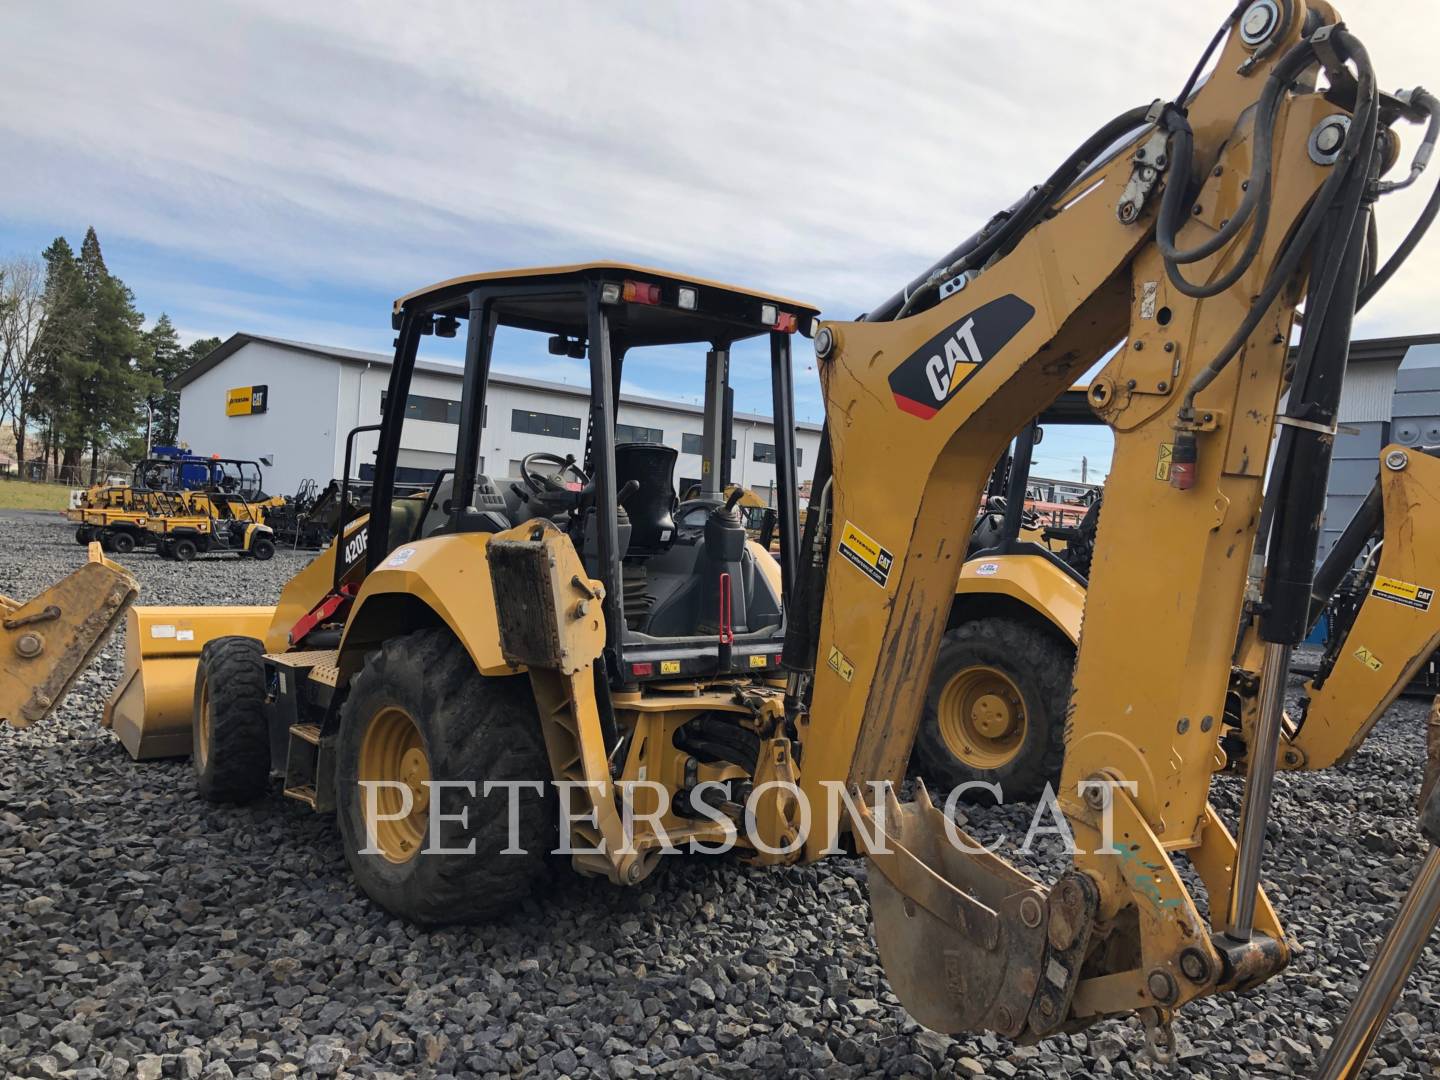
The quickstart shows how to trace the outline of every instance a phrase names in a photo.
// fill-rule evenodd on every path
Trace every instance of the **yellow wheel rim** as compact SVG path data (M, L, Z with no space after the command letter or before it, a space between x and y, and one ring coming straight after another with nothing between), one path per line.
M409 789L411 810L404 818L394 818L404 807L404 796L400 790L388 785L374 789L372 797L363 786L358 792L369 833L385 858L394 863L405 863L418 852L423 844L428 817L430 764L419 729L406 711L396 706L389 706L379 712L368 725L360 747L358 780L399 782ZM367 820L372 804L376 812L376 821Z
M211 733L211 711L208 678L202 682L197 743L195 750L199 766L203 769L207 764L210 751Z
M973 768L991 770L1004 766L1017 756L1025 740L1028 720L1023 697L1012 679L996 668L979 665L962 669L950 679L940 693L937 708L938 727L946 747L955 757Z

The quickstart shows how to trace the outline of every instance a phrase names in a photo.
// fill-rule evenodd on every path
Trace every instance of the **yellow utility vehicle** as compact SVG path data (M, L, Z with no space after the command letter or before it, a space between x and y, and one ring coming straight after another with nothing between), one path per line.
M110 713L138 747L189 720L200 793L216 801L258 798L276 771L290 796L337 816L346 856L362 888L387 909L425 924L491 917L528 892L558 838L578 871L635 885L675 846L732 843L759 865L822 858L843 831L865 856L877 945L894 993L920 1024L1032 1040L1137 1011L1162 1043L1175 1011L1196 998L1258 986L1288 965L1291 945L1259 881L1290 651L1308 629L1320 513L1353 315L1424 233L1424 219L1380 270L1365 256L1371 213L1397 155L1400 120L1440 122L1440 104L1423 91L1383 94L1363 45L1320 0L1253 0L1236 8L1174 101L1140 106L1107 123L1017 203L862 320L820 322L814 336L827 416L803 541L795 549L793 486L780 483L781 558L757 550L717 493L700 534L683 544L663 511L675 498L656 447L615 445L616 372L629 352L663 343L708 344L706 410L712 416L728 344L756 332L770 335L778 441L791 439L789 330L809 330L815 311L791 300L611 262L458 278L399 299L388 400L405 400L422 337L467 332L454 476L420 508L391 501L403 419L395 409L380 427L371 511L287 587L274 610L148 609L133 614L128 676ZM1116 437L1068 711L1060 804L1076 844L1070 868L1051 883L1032 878L976 843L918 789L912 802L897 799L973 521L992 463L1029 420L1121 342L1086 392ZM543 332L591 364L590 420L584 457L531 461L508 496L478 468L480 427L497 327ZM1324 1077L1356 1076L1440 910L1440 797L1432 792L1420 825L1435 845L1320 1068ZM1238 637L1253 625L1260 670L1238 834L1208 801ZM1414 605L1433 607L1430 583L1398 579ZM1299 303L1306 308L1295 358L1287 350ZM175 706L194 671L189 717ZM707 425L712 462L726 446Z

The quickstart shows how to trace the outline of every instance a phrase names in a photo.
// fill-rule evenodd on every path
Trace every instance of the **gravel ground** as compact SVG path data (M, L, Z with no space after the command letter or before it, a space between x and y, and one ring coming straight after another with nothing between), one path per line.
M677 858L647 885L634 891L566 877L500 925L422 933L374 909L351 884L333 823L281 798L242 810L210 808L196 799L187 762L133 764L98 718L120 670L123 644L117 634L48 725L0 736L0 1074L38 1077L421 1076L515 1074L630 1077L643 1075L1188 1076L1308 1075L1354 992L1365 965L1424 852L1413 809L1422 764L1424 702L1399 703L1347 769L1280 777L1265 878L1300 951L1290 970L1252 994L1196 1002L1177 1018L1180 1061L1166 1068L1149 1061L1137 1024L1117 1020L1028 1048L993 1037L953 1039L918 1029L889 992L870 935L862 864L845 858L798 869L758 871L732 861ZM267 565L219 557L183 568L140 553L129 558L147 603L268 603L304 557L283 552ZM1373 1070L1384 1076L1440 1076L1440 955L1432 942L1381 1040ZM77 565L84 555L55 517L0 515L0 592L24 597ZM1024 832L1031 809L1017 806L988 812L977 833ZM1221 779L1215 799L1233 819L1239 785ZM1055 852L1036 851L1030 866L1055 865Z

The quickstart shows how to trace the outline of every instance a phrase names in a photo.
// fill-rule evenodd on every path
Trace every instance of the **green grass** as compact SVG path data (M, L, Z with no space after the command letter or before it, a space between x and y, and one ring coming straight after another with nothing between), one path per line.
M61 485L46 484L15 480L0 479L0 509L45 510L63 511L68 507L70 487Z

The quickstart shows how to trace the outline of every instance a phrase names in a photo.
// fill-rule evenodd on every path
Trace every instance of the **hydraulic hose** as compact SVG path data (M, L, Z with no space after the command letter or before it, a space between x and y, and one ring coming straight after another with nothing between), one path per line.
M1440 210L1440 179L1435 187L1416 221L1384 266L1370 278L1357 300L1357 311L1379 292L1404 263L1431 226ZM1400 183L1381 187L1382 195L1410 185L1425 167L1440 131L1440 100L1422 88L1416 88L1411 97L1412 103L1428 112L1429 120L1425 137L1415 156L1409 177Z
M944 282L984 266L996 256L1007 251L1040 220L1056 199L1080 177L1096 156L1121 138L1144 125L1151 106L1138 106L1118 115L1093 134L1063 161L1043 183L1034 188L1015 206L1000 225L992 228L994 221L958 248L900 294L873 310L867 317L871 321L886 321L903 318Z
M1322 221L1351 175L1351 170L1363 148L1368 162L1374 150L1374 135L1378 119L1378 102L1375 91L1375 77L1364 48L1355 37L1342 29L1334 34L1335 41L1355 59L1359 73L1357 108L1348 134L1330 174L1324 182L1272 270L1260 294L1252 304L1246 317L1213 359L1199 372L1187 387L1179 414L1182 420L1193 420L1195 397L1213 382L1240 350L1264 317L1309 250Z

